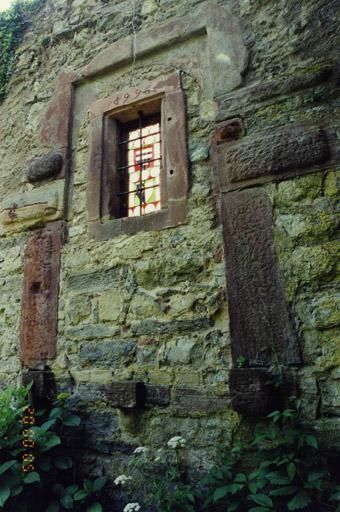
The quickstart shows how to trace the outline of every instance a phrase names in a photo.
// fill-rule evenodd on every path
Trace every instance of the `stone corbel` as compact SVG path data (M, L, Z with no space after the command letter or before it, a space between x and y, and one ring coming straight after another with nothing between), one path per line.
M8 233L15 232L42 226L49 222L58 220L63 218L64 214L64 189L65 187L64 180L57 180L38 188L23 191L5 198L0 205L0 217L1 233Z
M155 406L160 406L164 407L170 404L170 386L157 386L146 384L142 382L132 381L119 381L103 386L102 390L111 406L127 411L131 410L147 408Z
M33 161L29 166L26 173L26 178L28 182L33 183L39 182L51 178L56 178L60 173L63 167L64 159L61 151L52 151Z

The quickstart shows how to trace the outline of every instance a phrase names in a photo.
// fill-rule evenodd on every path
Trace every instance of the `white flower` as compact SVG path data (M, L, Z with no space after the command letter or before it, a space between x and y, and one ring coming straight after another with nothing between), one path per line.
M169 447L174 449L179 448L184 448L186 445L186 440L180 436L176 436L172 438L167 443Z
M149 450L148 449L147 447L140 446L135 449L133 453L136 454L145 453Z
M128 503L125 507L123 511L124 512L137 512L141 510L141 505L140 507L139 503Z
M132 477L121 474L123 475L119 475L114 481L114 484L118 486L119 484L124 485L127 481L132 480Z

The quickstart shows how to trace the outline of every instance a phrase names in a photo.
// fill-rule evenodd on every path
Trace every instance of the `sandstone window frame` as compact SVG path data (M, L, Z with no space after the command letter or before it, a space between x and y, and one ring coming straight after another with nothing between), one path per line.
M103 240L124 234L134 234L140 231L148 231L173 227L185 223L187 215L187 197L189 184L185 98L178 73L174 73L158 80L144 83L117 93L92 104L90 110L90 153L87 186L88 235L94 240ZM117 187L119 158L118 151L118 123L130 121L138 110L152 114L159 111L161 116L161 134L163 158L161 180L161 210L137 217L119 217L115 211L113 195Z

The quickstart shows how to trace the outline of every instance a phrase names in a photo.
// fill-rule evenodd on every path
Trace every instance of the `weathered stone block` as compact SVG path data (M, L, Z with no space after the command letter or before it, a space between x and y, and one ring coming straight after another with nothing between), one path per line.
M145 406L168 406L170 403L170 386L159 386L148 384L144 384L144 395L143 402Z
M79 437L79 448L84 449L85 446L100 453L104 453L111 456L117 446L123 446L123 443L119 439L119 420L118 415L115 415L113 411L106 411L90 410L84 419L83 418L84 432L83 437Z
M0 206L0 221L3 231L18 231L29 228L62 218L64 214L64 180L59 180L44 186L28 191L24 191L18 194L6 197Z
M71 111L72 97L72 82L80 77L74 72L72 71L63 70L59 75L56 90L49 104L43 125L41 129L40 138L42 143L52 147L65 148L69 145L69 132L70 124L69 120Z
M74 327L69 328L66 333L69 338L77 341L97 339L110 338L115 335L120 331L118 327L102 324L82 324L82 325Z
M232 368L230 372L229 381L231 393L231 402L234 410L247 417L261 417L266 415L275 409L279 408L280 403L279 398L279 392L273 385L271 376L268 371L254 368Z
M121 382L114 382L106 387L106 392L109 402L111 406L119 408L128 409L135 408L143 404L143 384L133 381L123 381Z
M239 118L235 118L227 121L218 126L215 131L216 142L219 143L227 141L236 140L242 137L244 134L245 129L243 120Z
M180 337L182 338L171 340L166 346L163 351L163 356L166 361L171 365L182 364L186 364L190 363L192 351L195 345L195 341L189 338Z
M81 296L72 297L72 298L67 304L66 309L66 313L69 320L72 325L76 325L80 323L84 319L90 316L92 309L91 298L85 295Z
M222 215L224 232L230 326L232 341L232 353L235 366L239 357L245 358L249 366L271 366L272 357L283 364L298 364L300 360L300 352L296 337L292 328L285 299L282 280L275 251L272 224L272 205L266 193L259 189L249 189L222 195Z
M130 296L125 290L110 290L103 292L99 300L99 318L104 321L111 321L113 322L122 323L125 317L127 310L127 302Z
M85 274L71 275L66 281L67 287L74 293L84 293L99 292L110 289L117 288L117 290L126 279L128 274L128 267L124 266L120 266L100 271L87 273Z
M230 407L230 399L226 397L218 397L203 391L186 388L176 388L173 390L172 401L172 406L176 415L193 416L208 416L217 413L227 411Z
M129 313L127 318L128 322L136 320L142 320L146 318L152 317L156 317L160 315L162 311L161 306L157 303L152 295L146 293L136 292L133 297L129 307Z
M245 138L241 142L228 145L218 146L221 157L218 173L221 188L228 187L235 183L265 177L275 177L282 174L307 168L320 164L328 160L330 153L326 135L323 130L316 128L295 127L287 129L277 130L272 133L264 133L253 138Z
M148 320L137 322L132 323L131 328L132 333L139 336L143 335L166 334L187 331L195 331L203 329L207 329L213 325L213 320L210 318L199 318L191 320L175 320L168 322L162 322L155 320Z
M106 367L117 368L121 365L134 362L136 349L136 345L133 341L125 340L111 340L113 341L86 342L82 344L79 355L80 360L84 365L95 364Z
M55 152L51 152L33 161L29 166L26 173L27 181L31 182L35 182L43 180L48 178L55 177L59 174L62 168L63 164L63 157L61 153Z

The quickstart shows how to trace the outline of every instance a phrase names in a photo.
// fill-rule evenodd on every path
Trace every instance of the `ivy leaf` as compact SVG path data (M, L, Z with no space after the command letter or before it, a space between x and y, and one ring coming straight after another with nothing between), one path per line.
M257 483L250 483L248 486L249 490L252 494L256 494L258 488L256 484Z
M331 496L330 499L332 501L340 501L340 490L338 491Z
M86 512L102 512L102 507L100 503L97 502L92 504L88 507L87 506Z
M254 495L250 495L249 498L250 499L255 502L255 503L264 507L272 507L273 505L273 503L270 497L269 497L264 494L256 494Z
M93 488L92 482L90 480L86 479L84 479L84 487L85 491L90 492L92 492Z
M270 491L270 495L273 496L286 496L290 495L294 493L298 490L298 488L294 486L286 486L288 487L283 487Z
M0 475L1 475L7 471L9 469L15 465L17 461L15 460L11 460L4 463L0 466Z
M102 489L106 483L107 481L107 477L105 476L103 477L97 478L94 482L93 487L93 491L98 491Z
M310 435L307 435L306 437L306 441L308 445L316 449L318 449L318 444L317 440L314 436Z
M59 436L55 435L53 435L45 442L41 449L43 451L48 451L52 448L56 446L61 444L61 440Z
M79 488L78 485L71 485L67 487L64 492L65 492L65 494L71 495L71 496L75 494L75 493L78 489Z
M327 472L324 470L314 470L316 471L311 471L308 476L308 482L314 482L326 476Z
M43 423L39 428L39 429L41 433L45 433L54 425L56 421L54 418Z
M59 407L56 407L52 408L49 414L49 418L50 420L55 419L62 419L63 412L63 408Z
M291 480L290 478L281 476L280 474L276 473L272 472L274 473L268 473L266 476L266 477L271 484L276 485L288 485L290 484Z
M88 492L85 492L87 491L81 489L75 493L74 498L75 501L79 501L83 500L88 497Z
M23 478L24 483L29 484L33 483L40 482L40 475L36 472L30 472Z
M234 483L245 483L247 479L245 475L246 474L241 473L237 473L239 474L236 474L236 476L234 480Z
M294 463L292 462L287 465L287 473L291 481L294 479L296 472L296 467Z
M11 492L9 488L10 487L4 486L6 487L0 487L0 507L3 507L5 503L10 496Z
M297 510L305 508L311 501L310 497L309 496L306 492L302 491L300 491L293 499L288 502L287 506L289 511Z
M76 415L71 415L73 416L70 416L63 421L63 425L72 427L73 426L79 426L81 422L81 421L80 417Z
M194 503L196 502L195 498L192 493L188 493L186 496L188 500L192 502L193 503Z
M277 411L277 410L267 415L267 418L273 419L274 422L277 422L278 420L281 416L281 415L280 411Z
M215 490L213 496L213 501L214 503L221 499L228 493L229 487L230 486L222 486L224 487L220 487Z
M65 508L68 510L72 509L73 507L73 499L69 494L65 494L60 500L60 501L64 508Z
M59 457L55 459L54 464L58 469L64 470L72 468L73 464L71 457L67 456L65 457Z
M249 508L249 512L270 512L271 509L266 508L262 507L254 507L250 509Z

